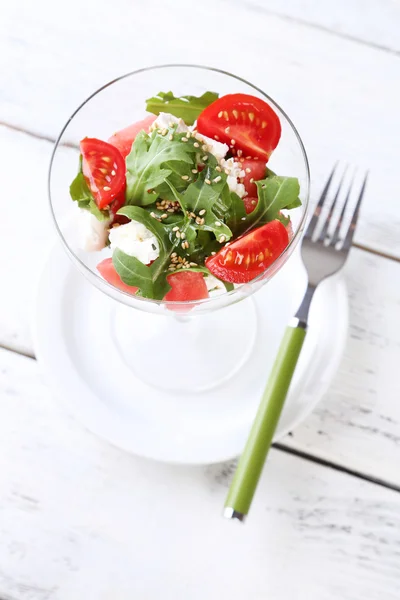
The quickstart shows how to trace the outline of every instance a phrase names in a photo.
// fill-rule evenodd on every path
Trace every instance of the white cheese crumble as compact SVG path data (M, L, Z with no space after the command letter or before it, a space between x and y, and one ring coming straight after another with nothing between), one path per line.
M243 184L238 182L238 178L242 178L245 176L245 172L242 167L241 163L236 161L232 157L227 160L222 159L220 162L221 168L226 172L227 176L227 180L228 186L231 191L236 193L242 199L247 193Z
M80 247L84 250L89 252L94 251L99 251L105 247L108 235L108 228L112 219L100 221L91 213L87 210L83 209L79 209L79 213L78 229L80 241Z
M159 244L157 238L142 224L136 221L130 221L129 223L115 227L110 230L109 237L111 250L118 248L126 254L135 257L144 264L147 265L159 257Z
M181 133L188 132L190 129L181 118L178 118L173 115L166 113L161 112L153 123L150 129L152 130L159 129L164 130L162 129L167 129L173 125L177 125L176 132Z
M202 134L197 132L195 136L197 140L207 147L206 151L214 155L218 161L221 161L226 155L229 149L228 145L217 141Z

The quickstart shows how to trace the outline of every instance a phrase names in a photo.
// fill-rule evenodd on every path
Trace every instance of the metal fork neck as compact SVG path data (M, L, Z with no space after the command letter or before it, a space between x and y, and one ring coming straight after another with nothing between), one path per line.
M311 303L316 287L309 283L305 294L301 304L294 318L290 324L293 327L299 327L305 329L307 329L309 311Z

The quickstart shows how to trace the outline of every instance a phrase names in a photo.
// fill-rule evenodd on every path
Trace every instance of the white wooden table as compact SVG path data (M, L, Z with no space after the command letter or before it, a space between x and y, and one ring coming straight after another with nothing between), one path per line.
M2 197L0 248L2 283L0 298L1 388L0 424L0 600L168 600L241 599L258 600L398 600L400 592L400 212L399 199L400 5L397 0L338 0L334 2L261 0L227 1L97 0L57 2L18 0L2 3L0 25L0 138ZM145 65L184 61L222 67L257 83L279 101L297 124L309 154L315 196L333 162L339 157L370 170L370 181L353 250L345 270L352 308L349 338L342 364L328 393L308 420L272 451L246 526L219 518L233 465L198 468L169 467L130 456L97 439L64 414L48 388L34 359L29 323L36 279L53 235L47 210L46 175L53 140L68 116L84 97L114 76Z

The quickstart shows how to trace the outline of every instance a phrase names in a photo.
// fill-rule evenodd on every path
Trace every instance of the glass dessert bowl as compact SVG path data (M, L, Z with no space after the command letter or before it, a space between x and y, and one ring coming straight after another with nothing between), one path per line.
M233 375L251 356L257 333L257 315L251 296L269 281L286 263L299 241L304 226L309 196L309 172L306 154L299 135L290 120L274 101L258 88L242 79L220 70L190 65L166 65L139 70L121 77L106 85L89 97L75 112L64 127L56 143L51 161L49 177L49 195L53 219L63 245L72 261L90 283L114 300L113 316L110 323L110 342L116 345L121 357L140 379L153 386L176 391L202 391L219 384ZM228 95L251 97L275 114L280 125L279 142L269 158L251 157L267 164L267 176L298 180L298 201L288 210L280 210L278 226L282 228L282 221L290 232L283 248L270 263L238 281L214 279L211 260L225 247L222 263L227 263L227 251L235 249L236 240L241 239L267 224L260 218L247 228L246 219L252 220L246 209L238 218L238 233L230 238L218 232L232 224L232 216L225 218L221 212L209 227L212 252L200 261L194 260L184 229L173 221L178 215L165 212L166 207L177 206L180 216L192 221L188 226L193 235L193 227L201 230L206 209L192 211L190 205L178 205L189 189L172 189L174 201L163 198L162 194L140 202L138 211L134 201L120 210L134 220L130 212L144 214L147 221L154 217L156 233L161 226L166 226L169 259L162 285L168 290L169 275L191 271L209 281L207 296L181 300L140 289L138 296L126 290L128 285L134 286L128 275L124 285L117 287L102 277L98 268L100 263L116 264L115 254L127 245L113 246L113 241L125 225L107 219L101 233L93 232L97 240L106 232L104 242L97 245L98 250L90 252L83 248L81 226L88 216L87 205L77 202L84 208L79 211L71 201L70 185L75 176L83 138L106 140L115 132L145 117L145 101L150 98L160 103L160 112L169 114L173 110L170 100L162 104L158 90L173 90L175 99L189 94L199 101L209 90L218 93L220 98L204 108L204 112ZM176 120L152 126L152 137L178 139L186 146L200 144L199 155L193 154L193 179L214 187L216 198L231 173L225 168L249 157L233 139L227 141L228 154L220 159L207 144L208 136L202 131L195 137L202 122L200 118L187 135ZM224 122L222 130L235 137L235 125ZM125 164L136 165L139 158L132 153ZM225 119L225 110L218 110L213 117ZM111 247L103 247L110 228ZM183 184L189 186L191 175L182 175ZM207 169L212 169L213 180L207 179ZM171 378L171 364L179 365ZM269 129L261 119L259 129ZM160 257L148 259L156 265ZM221 135L214 135L221 147ZM110 191L106 180L102 190ZM280 180L275 195L281 193ZM85 199L92 190L85 188ZM241 178L234 189L239 192ZM127 193L132 186L127 179ZM242 202L235 192L235 202ZM130 258L123 268L130 267ZM232 113L239 114L233 105ZM272 201L270 195L264 202Z

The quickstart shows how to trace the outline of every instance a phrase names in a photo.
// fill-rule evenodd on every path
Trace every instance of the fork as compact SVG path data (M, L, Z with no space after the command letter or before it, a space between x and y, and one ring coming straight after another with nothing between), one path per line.
M325 279L338 272L345 264L352 242L367 181L368 173L366 174L352 215L350 224L345 232L342 231L345 214L348 207L354 180L350 184L343 204L340 210L339 196L345 179L345 170L328 211L327 217L323 218L321 214L324 208L329 205L327 198L337 166L335 165L326 183L304 236L301 247L302 258L308 275L308 286L298 311L288 325L285 332L266 387L264 392L244 450L241 456L225 502L224 517L243 521L248 513L283 407L307 331L307 323L311 302L317 286ZM329 235L335 210L340 212L333 234Z

